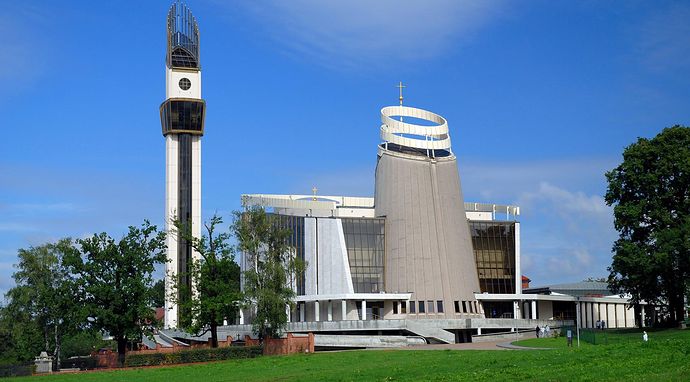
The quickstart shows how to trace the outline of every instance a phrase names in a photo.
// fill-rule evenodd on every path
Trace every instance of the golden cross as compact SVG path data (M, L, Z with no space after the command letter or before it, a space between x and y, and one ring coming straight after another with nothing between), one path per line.
M313 201L316 201L317 199L316 195L318 190L316 186L315 185L312 189L313 195Z
M406 86L402 84L401 80L399 83L399 85L395 86L399 88L399 98L400 106L402 106L403 102L403 88L407 87Z

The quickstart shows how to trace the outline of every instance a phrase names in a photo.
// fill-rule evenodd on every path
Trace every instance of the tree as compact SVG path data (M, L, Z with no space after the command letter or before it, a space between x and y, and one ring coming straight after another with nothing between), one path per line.
M240 289L240 271L239 266L235 261L228 241L230 237L230 233L216 233L217 226L222 224L222 218L214 215L210 221L205 224L206 234L200 238L195 237L191 234L189 225L175 220L174 225L195 252L199 254L200 258L191 262L188 276L192 279L192 290L178 277L175 290L170 297L179 304L181 311L185 311L190 313L189 317L182 317L180 323L183 328L197 335L201 335L211 332L211 346L215 348L218 344L217 326L222 325L224 320L234 318L237 314L242 297ZM191 296L188 298L179 298L179 296Z
M615 291L631 294L633 303L638 303L643 300L663 305L668 304L670 317L673 322L682 320L684 311L684 297L690 277L690 127L675 126L665 129L653 139L640 138L624 150L622 164L607 173L608 187L605 199L608 205L614 205L615 228L620 234L613 247L614 254L608 282Z
M296 257L289 241L291 233L288 229L281 228L274 215L266 214L262 208L255 207L247 209L243 212L236 212L232 228L238 242L238 249L246 258L246 264L250 265L244 273L244 291L248 300L257 310L252 324L254 332L263 338L278 337L285 328L288 320L286 309L288 306L293 307L295 294L293 287L295 280L303 274L306 265L304 261Z
M27 334L34 335L40 332L43 339L41 348L56 358L56 363L59 368L63 338L67 334L73 333L82 326L85 318L79 305L74 302L78 300L73 278L64 263L64 257L74 249L70 239L63 239L56 243L51 243L19 250L17 270L13 275L16 285L6 294L9 302L3 313L18 348L18 361L33 358L39 349L31 345L35 338L25 338Z
M165 304L165 283L163 279L159 279L161 280L156 281L153 287L153 291L151 303L151 307L163 307Z
M74 251L70 259L70 265L84 295L84 304L95 328L108 332L117 341L118 363L123 366L127 344L132 341L140 341L143 335L151 335L155 325L155 311L149 306L153 296L152 277L155 266L166 261L165 232L158 232L156 226L151 225L147 220L139 227L130 226L127 235L117 242L105 233L95 234L90 238L77 241L82 252Z

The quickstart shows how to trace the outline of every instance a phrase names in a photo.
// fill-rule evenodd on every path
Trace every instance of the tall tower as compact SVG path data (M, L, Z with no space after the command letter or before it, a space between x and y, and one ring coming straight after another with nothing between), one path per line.
M417 318L437 318L482 317L481 308L473 295L480 290L469 227L466 216L456 158L452 152L447 122L442 116L422 109L402 106L402 92L399 106L384 107L381 111L381 137L383 141L378 149L375 184L375 216L386 216L386 292L412 292L411 302ZM422 312L435 313L429 316Z
M166 141L166 205L165 214L167 231L171 233L171 220L175 218L186 224L191 224L191 233L196 237L200 237L201 211L201 139L204 130L205 102L201 97L201 76L199 56L199 33L197 21L185 4L178 0L172 4L167 17L166 95L166 99L160 107L162 131ZM165 328L177 328L180 316L177 305L167 297L172 288L176 275L191 290L191 279L186 276L191 262L200 256L192 250L191 245L178 235L168 235L167 241L169 261L166 265L166 285ZM190 296L180 295L180 301Z

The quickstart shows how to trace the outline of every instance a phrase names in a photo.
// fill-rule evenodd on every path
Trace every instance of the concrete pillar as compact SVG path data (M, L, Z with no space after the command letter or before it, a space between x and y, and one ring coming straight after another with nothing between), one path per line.
M477 330L477 334L480 335L482 334L481 327L478 327Z
M362 300L361 309L362 310L361 315L361 320L365 321L366 319L366 300Z
M240 317L239 321L240 325L243 325L245 322L244 318L244 314L243 309L240 309Z
M306 303L300 303L300 310L299 308L300 314L300 318L299 316L300 322L305 322L305 317Z
M347 320L347 301L345 300L341 300L341 320Z
M328 307L327 305L328 311L328 318L327 316L328 321L333 321L333 305L332 301L329 300L328 303Z
M314 303L315 311L315 320L316 322L320 321L320 308L319 301L315 301Z
M645 307L644 305L640 305L641 315L641 321L640 325L641 327L645 327Z
M291 311L289 303L288 305L287 303L286 307L287 323L291 322Z
M537 302L536 300L532 300L531 303L531 319L537 319Z
M513 318L516 319L520 318L519 313L519 302L516 300L517 301L513 301Z

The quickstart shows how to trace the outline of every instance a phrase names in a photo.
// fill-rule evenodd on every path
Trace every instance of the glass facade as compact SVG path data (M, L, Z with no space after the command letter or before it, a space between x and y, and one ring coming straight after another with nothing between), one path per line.
M296 257L304 261L305 259L305 250L304 217L296 216L273 214L268 214L275 219L273 222L283 229L288 229L290 232L290 236L289 241L294 250ZM305 275L303 274L295 280L296 290L296 295L305 295Z
M469 221L481 292L508 294L515 294L515 222L489 221Z
M342 222L352 279L355 293L378 293L384 290L384 260L385 242L384 238L385 226L385 219L373 218L342 218Z
M195 18L185 4L176 2L172 5L168 14L167 23L168 30L167 32L168 40L167 59L169 68L199 68L199 34L198 25Z
M197 135L203 135L205 106L205 101L200 99L168 99L160 106L160 112L162 127L162 132L164 136L170 133L187 133Z

